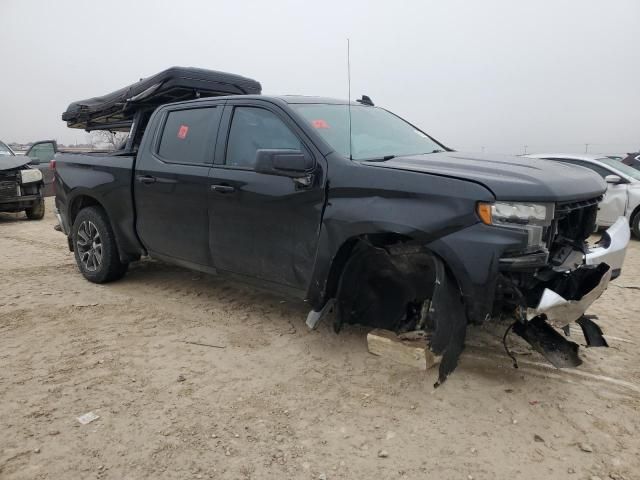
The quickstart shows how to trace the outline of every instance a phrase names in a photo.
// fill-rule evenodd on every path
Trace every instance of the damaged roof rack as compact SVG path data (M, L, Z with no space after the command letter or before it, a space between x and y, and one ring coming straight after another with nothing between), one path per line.
M186 67L172 67L150 77L144 78L133 84L108 94L71 103L62 115L62 119L71 128L79 128L87 131L96 130L129 131L136 112L141 109L151 110L162 104L204 97L230 95L261 94L261 85L258 81L238 75L205 69Z

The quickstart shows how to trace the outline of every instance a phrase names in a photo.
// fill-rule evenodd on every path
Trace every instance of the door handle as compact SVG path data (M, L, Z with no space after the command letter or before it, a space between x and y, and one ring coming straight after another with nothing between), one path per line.
M218 184L214 184L216 185L211 185L211 190L216 192L219 193L225 194L226 193L231 193L235 192L235 187L228 185Z
M155 177L147 175L138 175L137 177L136 175L136 180L140 183L145 184L149 184L154 183L158 180Z

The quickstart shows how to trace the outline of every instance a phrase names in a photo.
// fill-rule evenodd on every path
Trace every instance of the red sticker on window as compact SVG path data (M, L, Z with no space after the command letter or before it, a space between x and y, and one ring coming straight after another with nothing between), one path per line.
M316 119L311 122L313 127L317 129L328 129L329 127L329 125L325 120L321 119Z
M189 128L187 125L181 125L179 128L177 136L180 139L185 139L187 136Z

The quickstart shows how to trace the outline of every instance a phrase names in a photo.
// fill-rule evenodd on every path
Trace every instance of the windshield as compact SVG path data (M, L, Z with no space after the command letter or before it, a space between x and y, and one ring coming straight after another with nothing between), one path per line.
M444 151L444 147L419 130L392 113L380 108L368 106L351 105L351 157L355 160L383 160L387 157L429 153ZM308 121L329 144L339 153L348 158L350 153L349 144L349 110L347 105L321 104L293 104L292 107Z
M640 172L634 168L625 164L620 161L609 158L602 158L598 160L614 169L619 171L624 174L637 180L640 180Z
M13 153L7 145L2 142L0 142L0 156L11 156L15 155Z

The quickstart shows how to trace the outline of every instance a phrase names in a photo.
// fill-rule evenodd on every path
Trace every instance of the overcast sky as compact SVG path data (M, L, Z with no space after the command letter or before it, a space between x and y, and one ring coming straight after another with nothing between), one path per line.
M241 74L261 81L264 94L304 94L347 98L346 39L351 38L352 98L367 94L374 102L403 116L455 150L522 153L525 144L529 151L584 151L586 142L592 152L622 152L640 148L640 0L575 0L379 1L319 0L212 1L180 0L162 1L0 0L0 140L25 142L52 137L63 143L87 141L85 131L68 129L59 117L71 101L102 95L174 65L208 68Z

